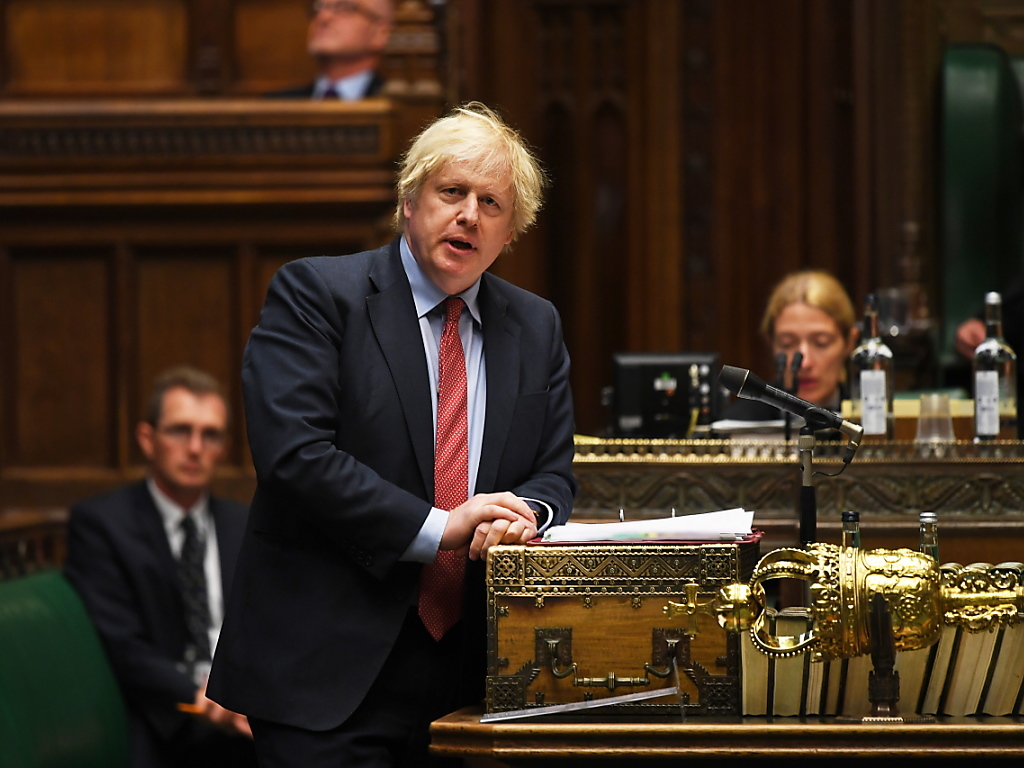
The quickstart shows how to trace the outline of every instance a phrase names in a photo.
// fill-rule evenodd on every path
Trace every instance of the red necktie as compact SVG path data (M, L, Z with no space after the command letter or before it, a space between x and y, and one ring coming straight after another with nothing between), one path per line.
M446 317L440 342L438 374L437 427L434 474L434 507L446 510L454 509L468 499L468 426L466 374L464 353L459 332L459 321L464 305L463 299L451 297L445 300ZM465 567L465 556L458 556L451 550L441 550L433 563L426 565L422 572L420 583L419 614L426 628L436 640L440 639L460 618Z

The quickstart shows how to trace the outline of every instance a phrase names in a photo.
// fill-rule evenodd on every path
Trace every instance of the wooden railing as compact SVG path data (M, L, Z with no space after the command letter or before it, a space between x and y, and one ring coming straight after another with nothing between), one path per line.
M63 563L66 551L66 513L61 510L26 510L13 509L0 511L0 580L21 576L50 568L59 568Z

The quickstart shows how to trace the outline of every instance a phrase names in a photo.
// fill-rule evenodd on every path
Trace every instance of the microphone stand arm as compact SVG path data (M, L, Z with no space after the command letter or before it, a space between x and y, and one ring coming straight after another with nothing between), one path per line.
M800 539L803 546L817 541L816 527L817 515L816 493L813 481L813 452L815 445L814 431L829 427L832 414L821 408L811 407L804 414L805 425L801 428L798 440L798 455L800 460L802 480L800 490L798 508L800 531Z
M809 421L801 428L798 440L798 454L801 466L801 475L802 479L798 502L798 512L800 532L800 540L803 547L817 540L816 529L817 513L816 494L813 482L813 452L815 441L813 430Z

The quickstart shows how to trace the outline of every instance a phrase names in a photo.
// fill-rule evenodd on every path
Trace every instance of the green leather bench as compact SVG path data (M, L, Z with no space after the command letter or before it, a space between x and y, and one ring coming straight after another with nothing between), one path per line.
M128 723L122 697L97 634L77 594L59 571L51 571L0 582L0 764L6 768L119 768L127 765L129 740Z

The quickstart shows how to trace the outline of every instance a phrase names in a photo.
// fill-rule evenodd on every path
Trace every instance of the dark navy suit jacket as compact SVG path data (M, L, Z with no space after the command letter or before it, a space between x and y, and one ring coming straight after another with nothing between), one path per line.
M77 504L70 512L65 574L83 600L100 635L132 716L133 738L140 739L153 732L163 739L170 739L195 718L176 709L177 702L193 703L197 688L181 664L188 638L177 568L160 515L144 481ZM247 508L238 502L210 497L209 505L216 531L225 602L231 593L233 574L245 527ZM140 718L147 721L152 730L141 727Z
M382 248L349 256L301 259L283 266L273 279L257 326L251 334L243 359L243 388L248 432L258 483L236 579L211 675L210 694L224 706L251 716L314 730L340 726L363 698L384 663L415 600L421 564L400 561L428 514L433 496L433 419L427 366L411 290L400 260L399 239ZM573 422L568 360L557 312L549 302L485 273L479 291L487 382L486 418L476 492L508 491L552 504L556 524L567 520L577 485L572 474ZM485 645L484 602L480 563L469 564L465 620L479 620L480 649Z

